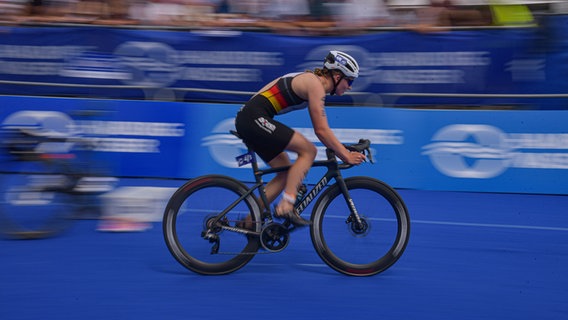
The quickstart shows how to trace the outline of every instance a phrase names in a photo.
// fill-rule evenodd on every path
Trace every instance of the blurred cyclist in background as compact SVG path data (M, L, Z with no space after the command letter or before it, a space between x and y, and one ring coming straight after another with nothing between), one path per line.
M247 146L253 150L271 167L292 166L288 171L279 173L266 185L266 194L269 202L273 202L282 191L282 198L276 208L276 216L287 218L296 225L305 225L310 223L302 218L293 209L297 194L297 190L316 157L317 149L305 136L273 118L273 117L295 110L307 108L316 136L327 147L333 150L342 161L349 164L357 165L365 161L365 155L347 150L330 129L325 110L325 95L342 95L351 88L352 82L359 76L359 66L353 57L340 51L331 51L325 58L323 67L310 71L287 74L268 83L243 106L236 116L235 124L237 131ZM292 164L286 151L297 152L297 160ZM250 228L250 217L246 218L245 227Z

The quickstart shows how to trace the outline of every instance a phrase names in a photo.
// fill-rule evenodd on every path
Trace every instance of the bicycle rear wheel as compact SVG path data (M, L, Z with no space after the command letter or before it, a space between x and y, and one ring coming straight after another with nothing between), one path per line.
M342 192L337 184L333 185L323 193L314 207L312 214L313 225L310 231L313 244L316 251L322 260L333 269L344 274L355 276L369 276L377 274L389 268L401 257L408 243L410 231L410 222L407 209L402 199L395 190L383 182L378 180L365 177L353 177L344 179L349 193L361 218L361 223L349 220L350 212Z
M168 249L177 261L188 269L199 274L212 275L219 275L234 272L248 263L259 249L259 242L258 237L248 236L235 231L222 229L222 227L235 227L235 224L250 214L253 221L252 225L257 233L260 229L260 210L257 200L252 194L245 196L242 200L214 225L210 223L225 209L240 198L244 196L248 189L244 184L229 177L217 175L208 175L191 180L178 189L171 198L165 210L163 221L163 233ZM215 243L205 239L204 234L207 230L213 236L218 238L218 252L214 252L213 247Z
M74 210L69 191L72 186L69 177L63 173L63 167L54 162L46 161L4 161L2 165L0 179L0 233L5 237L16 239L37 239L55 236L68 228L72 221Z

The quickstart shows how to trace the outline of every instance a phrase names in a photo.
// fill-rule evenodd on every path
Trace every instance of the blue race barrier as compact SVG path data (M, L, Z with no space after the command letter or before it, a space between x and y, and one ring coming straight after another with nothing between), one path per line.
M328 107L329 123L343 143L356 142L360 138L371 139L376 165L366 164L346 171L345 175L370 175L386 181L395 187L413 189L556 194L568 194L568 133L566 129L568 111L411 110L407 109L357 107ZM244 181L252 181L252 174L247 167L238 168L235 157L245 152L244 144L227 132L234 127L233 120L240 105L195 103L12 97L0 97L0 122L34 121L54 131L67 132L72 129L96 140L98 154L112 164L117 176L138 177L188 178L210 173L228 174ZM313 133L307 110L282 115L282 120L308 137L319 149L318 158L325 157L324 148ZM106 110L105 114L97 118L67 118L77 110Z

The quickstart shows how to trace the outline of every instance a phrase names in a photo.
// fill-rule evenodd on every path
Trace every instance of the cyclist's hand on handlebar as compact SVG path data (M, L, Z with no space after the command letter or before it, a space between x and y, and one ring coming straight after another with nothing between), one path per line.
M344 163L351 165L358 165L368 160L373 163L372 155L370 148L371 143L370 140L364 139L360 139L358 143L354 144L342 144L347 149L348 153L336 154Z
M341 159L345 162L352 165L358 165L366 161L366 157L363 153L355 151L350 151L352 152L349 152L347 159Z

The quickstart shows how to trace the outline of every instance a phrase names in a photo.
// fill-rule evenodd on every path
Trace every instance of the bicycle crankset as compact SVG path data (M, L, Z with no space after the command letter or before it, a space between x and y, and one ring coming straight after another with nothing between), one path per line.
M260 241L263 248L268 251L273 252L279 252L286 248L289 242L289 229L282 225L283 224L272 222L263 227L260 234Z

